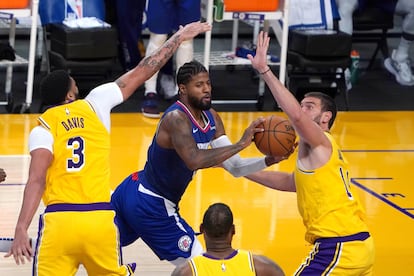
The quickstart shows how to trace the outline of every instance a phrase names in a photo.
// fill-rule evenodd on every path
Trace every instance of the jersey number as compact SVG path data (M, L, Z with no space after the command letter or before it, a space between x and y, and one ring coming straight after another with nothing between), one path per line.
M74 137L69 139L67 143L67 148L71 150L72 151L72 155L71 157L67 159L67 170L70 171L78 171L83 167L85 162L84 147L85 143L83 138L78 136L79 137Z

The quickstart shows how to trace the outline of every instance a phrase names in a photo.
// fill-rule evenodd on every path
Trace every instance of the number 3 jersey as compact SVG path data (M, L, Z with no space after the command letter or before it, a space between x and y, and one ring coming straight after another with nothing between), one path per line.
M48 170L46 180L46 186L43 199L45 205L60 203L80 203L109 202L110 198L109 167L110 134L95 112L90 104L85 100L77 100L71 103L54 107L49 109L38 118L41 125L50 131L54 139L53 148L53 156L54 160Z
M342 153L333 138L329 133L325 133L332 145L332 153L328 162L321 167L313 170L302 169L297 161L294 174L296 187L298 207L300 213L307 231L305 238L308 242L312 243L319 238L346 236L362 232L367 232L368 230L365 220L365 212L360 203L356 192L350 185L350 177L348 169L348 164Z

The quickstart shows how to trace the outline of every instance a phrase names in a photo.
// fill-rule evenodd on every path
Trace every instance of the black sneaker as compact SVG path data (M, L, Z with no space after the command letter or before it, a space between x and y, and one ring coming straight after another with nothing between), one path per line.
M158 97L156 93L152 92L146 94L145 96L145 100L143 102L141 110L143 114L145 117L154 118L160 118L160 112L158 106Z

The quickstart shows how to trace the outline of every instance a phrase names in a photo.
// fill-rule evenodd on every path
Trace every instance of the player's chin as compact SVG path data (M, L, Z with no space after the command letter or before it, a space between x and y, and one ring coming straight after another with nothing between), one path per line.
M203 97L202 101L200 102L202 102L202 106L206 109L209 109L211 106L212 102L211 97Z

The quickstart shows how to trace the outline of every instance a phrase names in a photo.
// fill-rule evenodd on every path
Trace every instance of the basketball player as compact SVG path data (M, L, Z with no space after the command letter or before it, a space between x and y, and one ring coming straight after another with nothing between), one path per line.
M261 255L255 255L248 251L232 248L232 241L235 232L235 226L233 223L233 214L229 207L223 203L216 203L209 206L204 215L202 224L200 226L200 231L204 236L206 247L206 252L201 255L195 257L186 263L179 266L173 271L172 276L209 276L224 275L263 276L267 275L272 276L283 276L284 272L273 260Z
M315 92L308 93L300 104L275 76L268 65L266 57L270 40L267 33L261 32L258 37L256 57L248 56L253 66L262 76L280 107L287 115L299 137L297 162L293 173L266 171L250 175L247 178L277 190L296 192L299 210L306 228L305 239L314 246L308 257L297 270L295 275L372 275L374 259L374 245L365 220L365 213L358 199L357 194L350 185L350 174L345 157L329 132L337 113L334 100L326 94Z
M394 75L398 83L405 86L414 86L414 77L412 73L411 68L409 53L414 41L414 0L336 0L341 19L339 22L339 27L341 31L351 34L353 30L352 13L359 7L362 11L366 5L373 5L385 11L385 12L394 13L402 17L402 35L398 47L393 50L391 57L385 59L384 64L385 68L392 74Z
M7 175L3 168L0 168L0 183L6 180Z
M176 265L185 262L185 260L202 253L202 246L196 238L193 230L179 214L179 203L196 170L221 165L233 175L237 177L261 170L279 160L270 157L250 158L242 159L237 153L251 144L254 133L262 130L255 127L265 119L261 118L254 121L245 131L238 143L232 144L227 136L221 119L217 112L211 108L211 85L209 75L205 67L196 60L183 65L179 70L177 76L177 82L179 86L179 99L166 110L159 123L151 145L148 150L147 161L143 170L134 173L129 176L117 187L112 196L111 201L116 212L121 239L121 245L125 246L140 238L148 245L161 260L167 260Z
M121 265L122 261L117 228L114 222L115 214L110 205L109 161L110 145L110 110L131 96L136 89L162 66L173 54L181 42L211 29L208 23L194 22L183 27L168 40L162 47L141 61L139 65L113 82L101 85L92 90L84 100L78 100L78 89L73 79L64 70L54 71L41 82L42 101L51 107L39 117L39 125L32 130L29 139L31 159L28 179L11 249L5 256L13 256L17 265L29 261L34 256L33 275L75 275L79 265L83 264L89 275L132 275L135 265ZM37 243L34 253L31 248L27 231L42 197L46 208L40 219Z
M146 55L150 54L166 41L168 34L175 32L180 25L184 25L190 22L201 20L201 13L200 0L177 0L173 1L169 0L148 0L147 5L147 25L150 32L150 36L146 50ZM145 98L141 110L144 116L151 118L160 118L160 112L158 106L157 82L158 72L145 82ZM193 40L187 40L180 45L175 56L176 71L185 63L193 60ZM178 86L172 91L164 91L166 99L174 98L178 92Z

